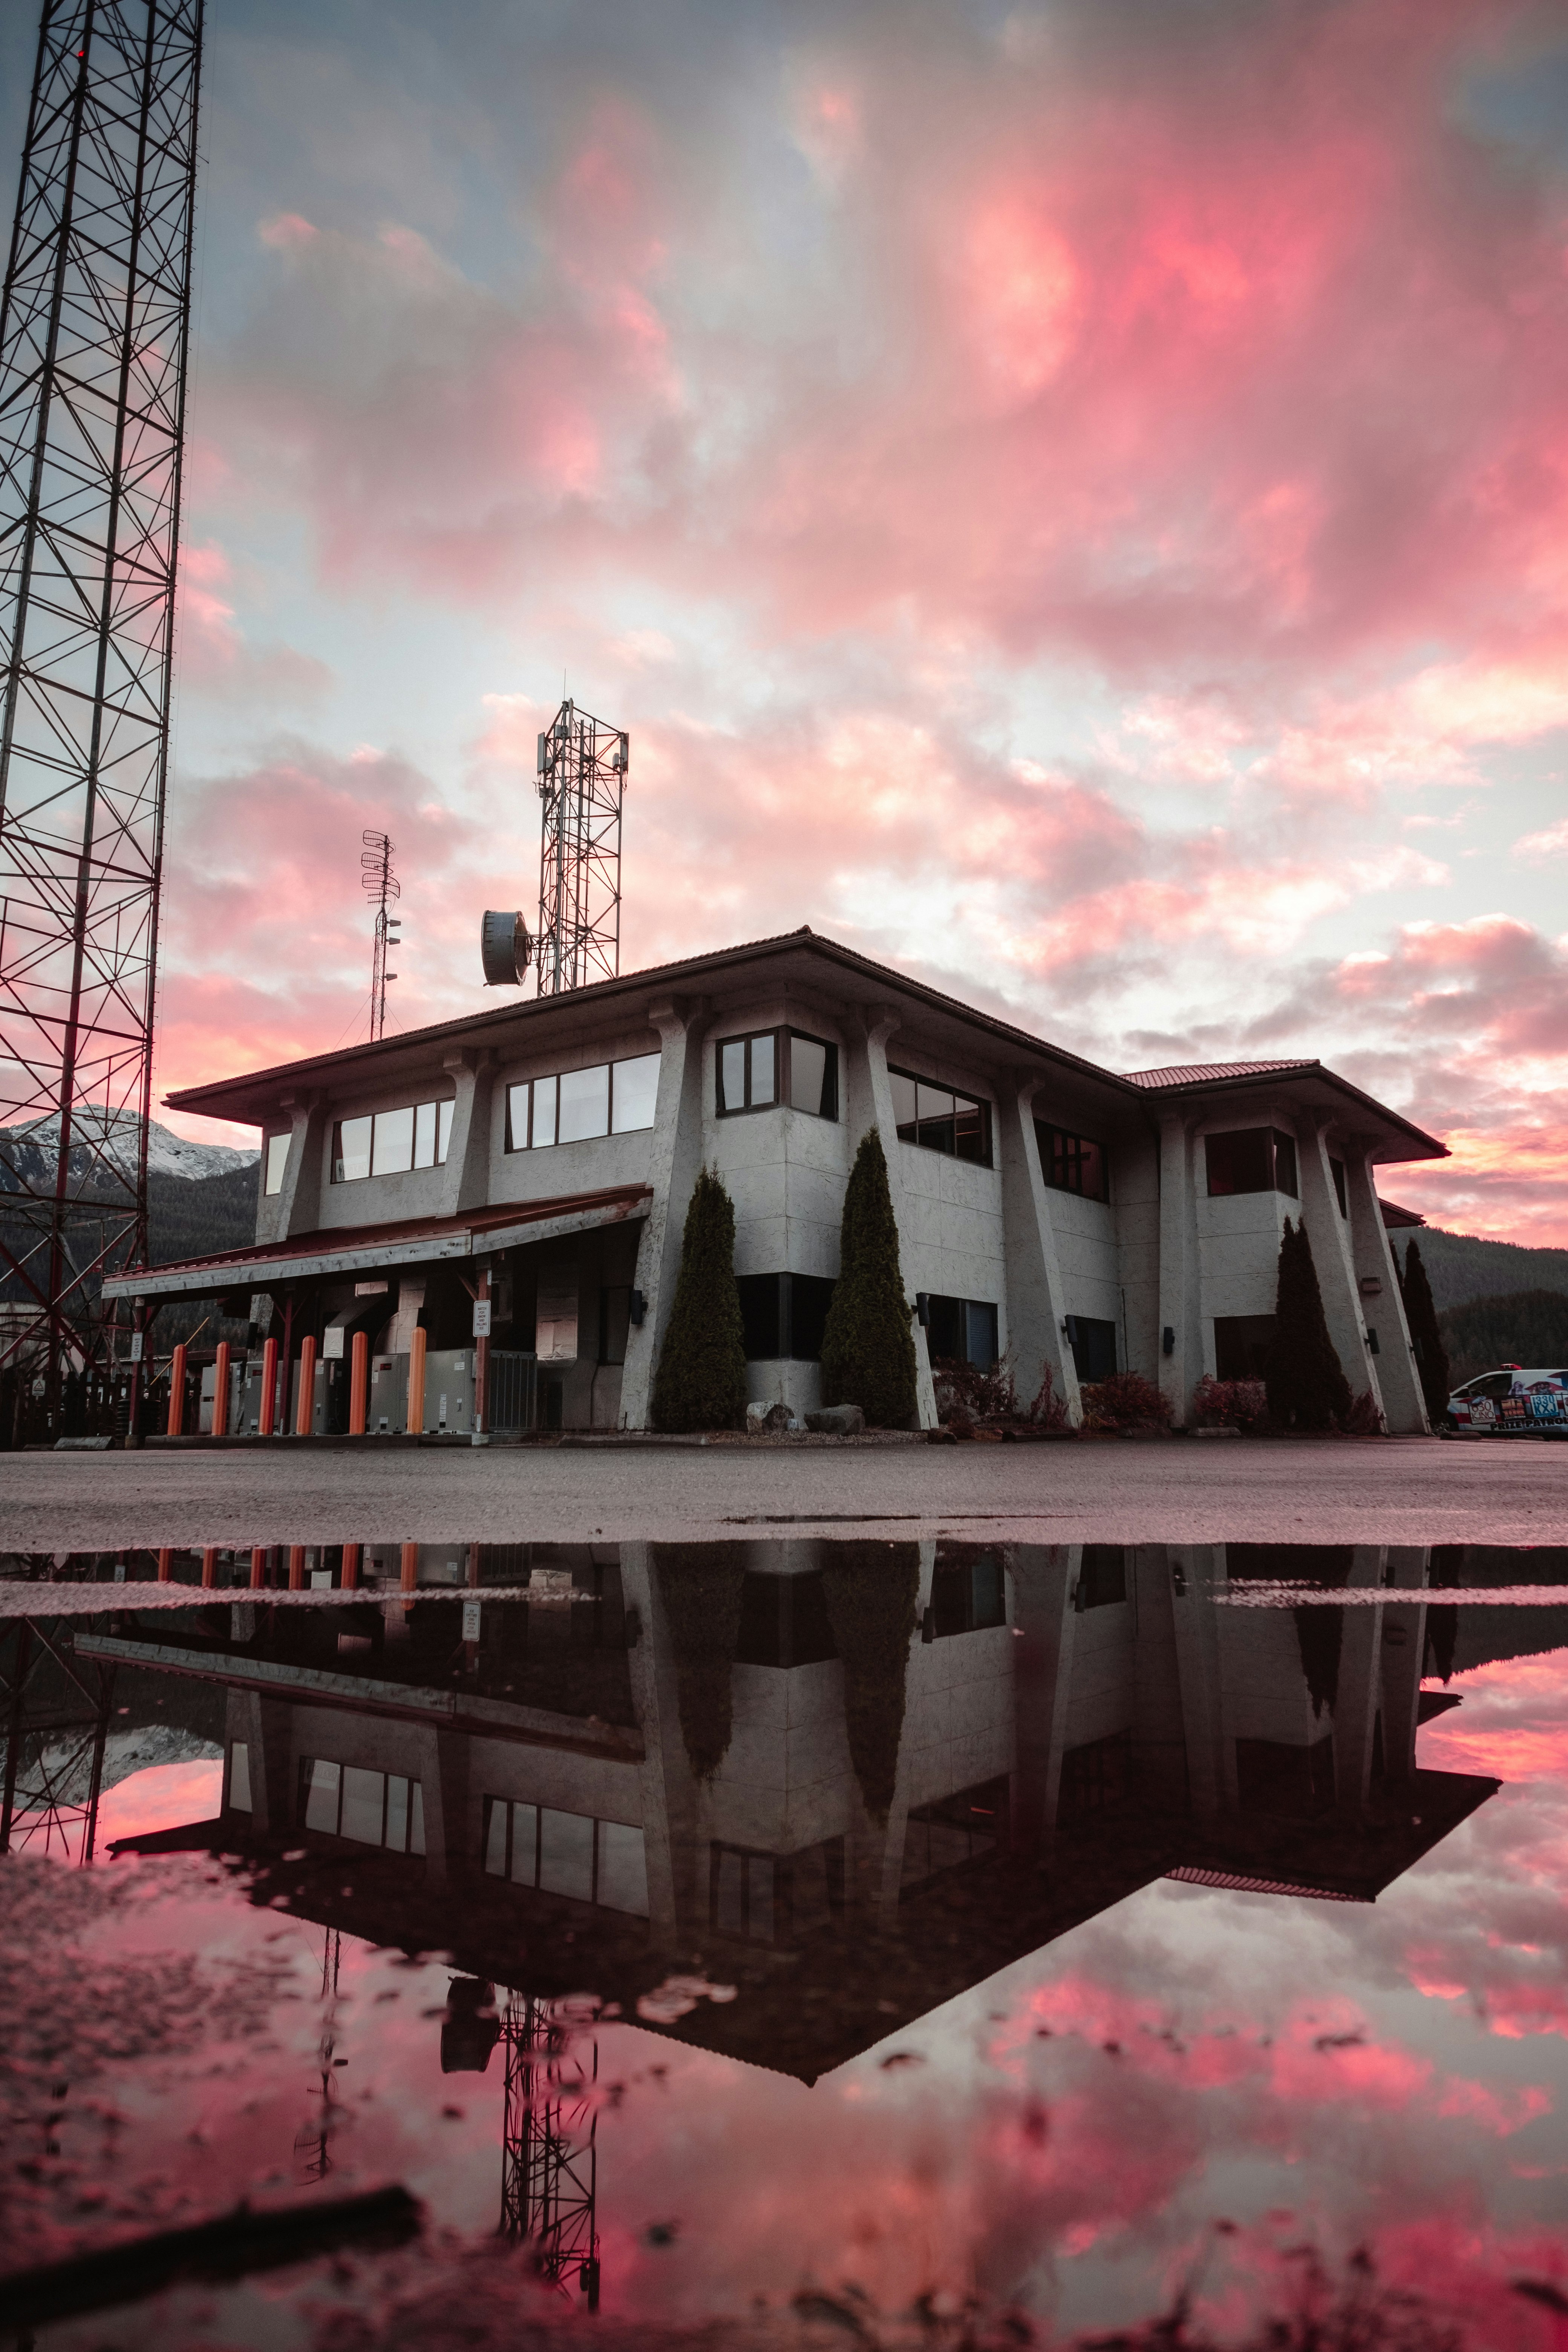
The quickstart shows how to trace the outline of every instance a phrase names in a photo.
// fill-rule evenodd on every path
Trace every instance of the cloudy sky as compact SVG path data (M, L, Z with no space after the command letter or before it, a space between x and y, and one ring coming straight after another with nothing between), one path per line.
M1316 1054L1449 1140L1453 1160L1384 1188L1461 1229L1567 1243L1568 879L1568 8L1504 0L211 0L175 773L170 815L159 1090L365 1034L370 933L357 888L361 828L394 835L406 924L392 1018L403 1028L479 1007L478 913L536 896L532 739L563 692L629 730L625 968L809 924L1121 1069L1199 1057ZM0 28L5 132L16 152L33 34L20 8Z

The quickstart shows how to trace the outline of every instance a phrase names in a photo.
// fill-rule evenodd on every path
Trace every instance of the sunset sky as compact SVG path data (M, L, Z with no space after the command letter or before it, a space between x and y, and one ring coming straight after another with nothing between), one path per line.
M1451 1162L1385 1175L1384 1191L1462 1230L1568 1244L1568 8L1498 0L1058 0L1043 7L811 0L210 0L174 778L169 816L158 1091L365 1034L370 930L357 886L361 828L394 835L406 935L392 994L400 1028L479 1008L479 913L537 897L533 738L563 690L630 732L624 970L808 924L1119 1069L1201 1058L1315 1054L1450 1142ZM0 23L5 152L18 153L37 11Z

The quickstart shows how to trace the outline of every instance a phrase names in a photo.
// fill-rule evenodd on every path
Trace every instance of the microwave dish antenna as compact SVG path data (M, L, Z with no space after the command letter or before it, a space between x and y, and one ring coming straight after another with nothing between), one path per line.
M486 911L482 917L480 947L485 985L489 986L515 986L522 982L532 960L533 942L521 910Z

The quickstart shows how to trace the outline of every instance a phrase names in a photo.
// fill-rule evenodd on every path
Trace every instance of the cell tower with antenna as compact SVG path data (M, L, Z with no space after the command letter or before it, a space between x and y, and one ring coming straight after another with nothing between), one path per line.
M621 897L620 859L622 807L629 761L629 735L563 699L549 727L538 735L536 783L542 804L542 836L537 937L531 938L522 913L487 911L482 921L481 955L487 985L517 985L533 962L541 997L618 975Z
M387 835L366 828L362 835L362 885L367 898L375 907L371 999L371 1041L377 1041L384 1035L387 984L399 976L388 968L389 949L397 945L401 919L390 915L389 905L400 898L400 886L393 872L392 856L395 845Z
M109 1340L96 1304L102 1273L146 1263L148 1135L190 310L204 0L43 0L15 222L0 305L0 1192L5 1203L0 1279L15 1312L0 1339L0 1370L20 1360L41 1369L52 1429L68 1362L103 1363Z

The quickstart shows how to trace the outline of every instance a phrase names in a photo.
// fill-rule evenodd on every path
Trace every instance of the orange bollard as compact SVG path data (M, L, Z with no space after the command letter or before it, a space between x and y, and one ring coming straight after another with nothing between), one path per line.
M207 1548L203 1549L201 1583L204 1589L214 1589L216 1584L217 1548Z
M300 1361L300 1385L295 1423L295 1435L301 1436L311 1434L313 1427L314 1387L317 1343L313 1336L307 1335L302 1341Z
M405 1592L412 1592L417 1589L418 1569L418 1547L416 1543L405 1543L401 1549L401 1590Z
M263 1345L261 1392L258 1419L258 1434L268 1438L274 1433L279 1349L276 1339L269 1337Z
M227 1434L230 1366L230 1349L227 1341L218 1343L216 1353L214 1393L211 1433L215 1437Z
M172 1569L173 1552L172 1549L160 1549L157 1557L157 1581L167 1582L172 1580Z
M266 1548L255 1547L251 1553L250 1584L252 1589L265 1588L266 1579Z
M340 1589L346 1590L357 1588L359 1580L359 1569L362 1549L360 1544L343 1544L340 1581Z
M416 1327L412 1334L410 1347L406 1421L406 1433L417 1436L424 1431L426 1334L423 1328Z
M365 1434L367 1425L369 1340L366 1332L357 1331L353 1335L349 1423L349 1434Z
M167 1434L173 1438L183 1434L186 1349L183 1342L174 1349L171 1370Z
M289 1590L293 1591L304 1590L305 1579L305 1546L290 1547L289 1554Z

